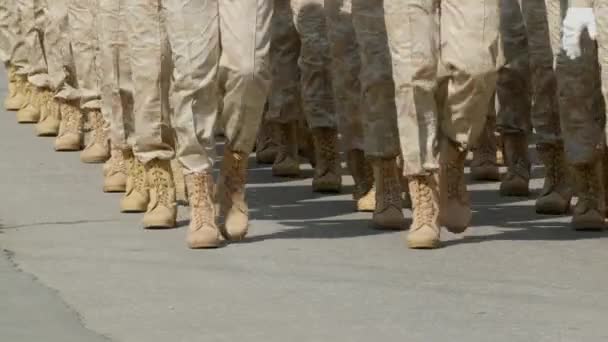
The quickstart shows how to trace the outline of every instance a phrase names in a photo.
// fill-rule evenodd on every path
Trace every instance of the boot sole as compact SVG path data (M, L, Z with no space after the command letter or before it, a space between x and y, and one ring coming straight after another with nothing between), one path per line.
M37 133L36 133L38 137L56 137L58 134L58 132L51 131L43 132L37 131Z
M481 171L479 172L472 172L471 175L471 179L475 181L495 182L500 181L500 175L497 171L496 173L488 171Z
M169 223L165 222L161 223L144 223L144 229L149 230L160 230L171 229L176 228L176 222Z
M103 192L108 193L122 193L126 192L126 185L122 185L124 186L104 186L103 188Z
M108 160L106 159L81 159L81 162L85 164L102 164L106 162Z
M606 227L605 222L593 221L580 221L576 222L572 222L572 226L575 231L591 231L589 232L598 231L602 231L606 229Z
M188 244L188 247L191 249L215 249L221 247L222 243L223 242L219 241L216 243L210 243L192 244Z
M440 247L440 241L436 241L418 242L407 240L407 244L408 248L413 249L436 249Z

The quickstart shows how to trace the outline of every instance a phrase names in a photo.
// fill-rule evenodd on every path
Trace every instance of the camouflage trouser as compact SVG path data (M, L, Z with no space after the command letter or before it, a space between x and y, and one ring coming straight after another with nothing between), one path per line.
M47 15L47 0L17 0L17 4L20 26L25 42L25 53L24 57L27 61L25 65L22 64L18 71L18 74L27 75L29 82L38 87L49 87L49 82L45 55L44 38L44 29L46 25Z
M111 142L114 147L122 149L129 149L134 144L133 89L132 78L128 53L126 26L125 0L99 0L98 33L100 51L99 55L101 71L101 90L102 112L107 114L109 125Z
M23 44L20 31L19 22L19 18L15 1L13 0L0 1L0 60L5 63L11 63L14 59L15 53L18 46Z
M562 144L560 122L557 100L557 88L556 77L553 67L554 61L552 48L560 41L552 41L551 37L560 37L549 29L549 18L548 13L552 8L542 1L504 0L501 4L501 31L503 42L503 50L506 61L505 66L500 70L497 88L498 99L500 104L498 116L498 129L505 134L528 134L533 126L537 134L539 144Z
M269 97L269 110L266 116L268 120L281 123L299 120L303 112L311 128L336 128L336 123L332 90L332 82L329 69L331 60L327 34L327 27L324 11L323 0L274 0L275 11L272 20L272 34L270 56L272 71L272 78L271 93Z
M51 90L56 94L54 97L65 100L79 98L75 86L76 84L74 62L71 53L68 20L68 6L69 0L54 0L48 2L48 21L46 26L44 35L45 45L48 46L46 53L50 86Z
M328 23L328 29L332 58L332 66L337 118L345 149L350 150L357 149L364 150L368 157L395 157L400 153L399 146L394 98L394 87L384 21L382 3L359 0L326 0L325 4Z
M414 1L384 0L384 10L391 52L396 94L399 133L404 160L404 173L408 176L424 174L438 170L438 131L443 139L448 139L457 144L463 151L474 146L483 130L487 117L488 104L494 94L500 55L499 30L499 9L498 0L418 0Z
M556 56L556 71L558 83L558 99L564 145L567 161L571 164L586 164L595 161L604 145L604 130L605 120L604 105L601 93L600 73L598 62L597 48L595 42L591 41L585 31L581 44L583 44L583 56L575 60L571 60L560 48L560 42L561 22L567 8L567 0L546 0L547 5L554 56Z
M207 1L177 0L165 0L167 12L167 26L175 63L174 73L173 98L175 113L175 125L179 142L177 155L186 173L208 172L212 169L215 157L214 126L218 120L229 142L231 150L248 154L252 151L270 87L270 67L268 59L271 39L271 23L273 12L273 0L211 0ZM222 104L223 109L217 107Z
M133 148L136 158L144 164L155 159L164 160L171 160L175 157L174 135L170 120L169 92L171 75L171 53L168 41L165 18L162 9L166 1L132 0L125 0L125 25L127 34L128 52L133 85L134 105L133 112L135 129L133 143Z
M101 100L99 78L98 41L96 26L98 7L97 0L69 0L69 5L68 9L70 38L74 59L76 76L80 98L81 109L101 109Z

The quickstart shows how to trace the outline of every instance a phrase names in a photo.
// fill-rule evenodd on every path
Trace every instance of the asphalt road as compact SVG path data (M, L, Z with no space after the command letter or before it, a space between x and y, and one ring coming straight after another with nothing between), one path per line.
M535 216L531 199L499 199L496 184L470 184L475 210L474 227L463 236L444 234L445 248L433 251L408 251L400 234L371 230L367 214L352 214L353 204L346 192L339 196L318 196L311 192L310 179L287 181L271 178L269 168L252 164L249 193L254 220L248 240L213 251L188 251L184 241L187 217L182 209L180 228L166 231L145 231L140 228L139 215L123 215L118 212L119 196L101 193L101 166L81 164L76 153L54 153L51 139L34 137L32 126L17 125L13 113L0 113L0 221L0 341L21 342L39 341L228 342L422 341L567 342L608 341L608 233L575 233L568 228L568 218Z

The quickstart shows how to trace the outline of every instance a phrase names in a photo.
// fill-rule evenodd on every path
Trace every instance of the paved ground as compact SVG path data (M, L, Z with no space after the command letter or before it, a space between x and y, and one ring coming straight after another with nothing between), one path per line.
M215 251L189 251L184 245L186 215L177 230L147 232L139 228L140 217L118 214L118 196L101 193L101 167L80 164L77 154L52 152L52 139L34 138L33 127L16 125L13 113L0 114L0 176L1 196L0 263L0 341L134 341L228 341L350 341L509 341L583 342L608 340L608 233L580 234L568 230L567 219L534 216L531 201L503 200L496 195L497 184L472 184L476 225L463 237L445 234L446 248L434 251L407 251L399 233L382 233L369 228L369 215L353 214L349 195L322 197L311 194L309 179L285 182L271 178L268 168L252 165L250 195L255 220L249 240Z

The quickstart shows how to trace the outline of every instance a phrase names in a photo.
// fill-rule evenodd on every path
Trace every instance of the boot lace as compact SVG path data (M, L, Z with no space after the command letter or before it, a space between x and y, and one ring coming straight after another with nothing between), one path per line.
M424 177L415 177L414 184L413 194L415 202L415 209L413 210L414 220L421 226L426 224L431 225L433 224L432 219L435 214L436 209L433 203L433 195L432 186L428 177Z
M119 150L112 150L111 153L111 157L108 162L109 168L108 170L109 174L127 173L127 168L125 159L123 155L123 152Z
M93 132L93 142L97 144L101 144L102 145L107 143L108 137L105 125L105 121L102 116L101 112L97 111L93 111L90 118L91 122L90 123L90 128Z
M81 115L80 110L77 105L71 104L64 104L62 110L62 119L61 123L63 128L63 133L70 133L79 134L80 126L80 119Z
M191 206L197 209L192 211L191 223L196 229L200 229L208 224L210 220L213 220L215 216L212 199L211 180L211 175L204 174L189 176L189 191Z
M157 198L158 203L169 208L172 204L169 190L171 187L171 183L170 178L171 176L170 171L166 170L158 161L152 161L153 164L150 170L149 185L156 190Z

